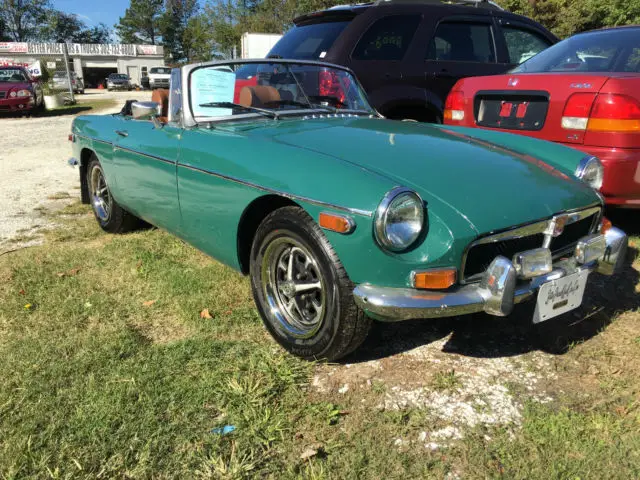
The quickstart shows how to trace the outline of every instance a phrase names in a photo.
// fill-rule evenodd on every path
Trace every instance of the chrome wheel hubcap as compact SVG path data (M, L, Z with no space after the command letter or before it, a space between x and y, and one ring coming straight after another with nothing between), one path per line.
M325 281L318 266L317 261L307 248L292 238L284 237L277 239L270 243L265 252L262 265L262 282L264 294L269 305L270 313L277 319L279 326L283 328L287 334L301 338L306 338L315 334L320 328L325 312Z
M104 222L108 221L110 217L112 206L112 200L102 171L99 166L95 166L91 172L90 181L90 190L93 209L100 220Z

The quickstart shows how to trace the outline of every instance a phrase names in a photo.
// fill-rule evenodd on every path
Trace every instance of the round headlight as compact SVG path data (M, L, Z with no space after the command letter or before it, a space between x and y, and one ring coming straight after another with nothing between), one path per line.
M376 211L374 222L374 231L377 242L384 248L391 251L401 251L410 247L418 238L422 231L424 223L424 204L419 195L411 190L398 186L386 194Z
M596 190L598 190L602 187L604 172L603 165L597 157L589 156L582 159L576 170L575 175Z

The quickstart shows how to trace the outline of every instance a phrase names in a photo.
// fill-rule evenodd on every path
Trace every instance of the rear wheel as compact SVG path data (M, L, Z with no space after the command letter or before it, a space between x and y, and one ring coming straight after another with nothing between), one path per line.
M87 182L91 204L96 219L102 229L110 233L123 233L135 229L140 223L139 219L122 208L111 195L102 167L96 156L92 154L87 170Z
M372 321L355 305L352 294L353 286L336 254L320 229L304 210L298 207L285 207L275 211L265 218L257 230L252 247L250 271L253 295L265 326L276 340L291 353L306 359L318 359L335 360L352 352L365 340Z

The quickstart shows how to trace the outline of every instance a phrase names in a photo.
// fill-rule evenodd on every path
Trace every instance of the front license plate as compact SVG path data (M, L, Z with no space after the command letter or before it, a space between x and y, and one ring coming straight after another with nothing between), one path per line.
M536 309L534 314L533 323L539 323L545 321L574 309L581 305L588 276L590 272L585 270L544 284L540 287L538 295Z

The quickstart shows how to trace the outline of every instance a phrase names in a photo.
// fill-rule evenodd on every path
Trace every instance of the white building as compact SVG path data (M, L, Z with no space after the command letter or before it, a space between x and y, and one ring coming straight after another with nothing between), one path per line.
M83 79L86 88L97 87L111 73L122 73L130 76L132 83L140 85L142 77L147 75L150 68L158 66L165 66L163 46L123 44L67 44L70 60L70 69ZM64 71L63 44L14 42L0 42L0 65L13 65L17 64L27 66L39 61L44 69L45 65L48 70Z

